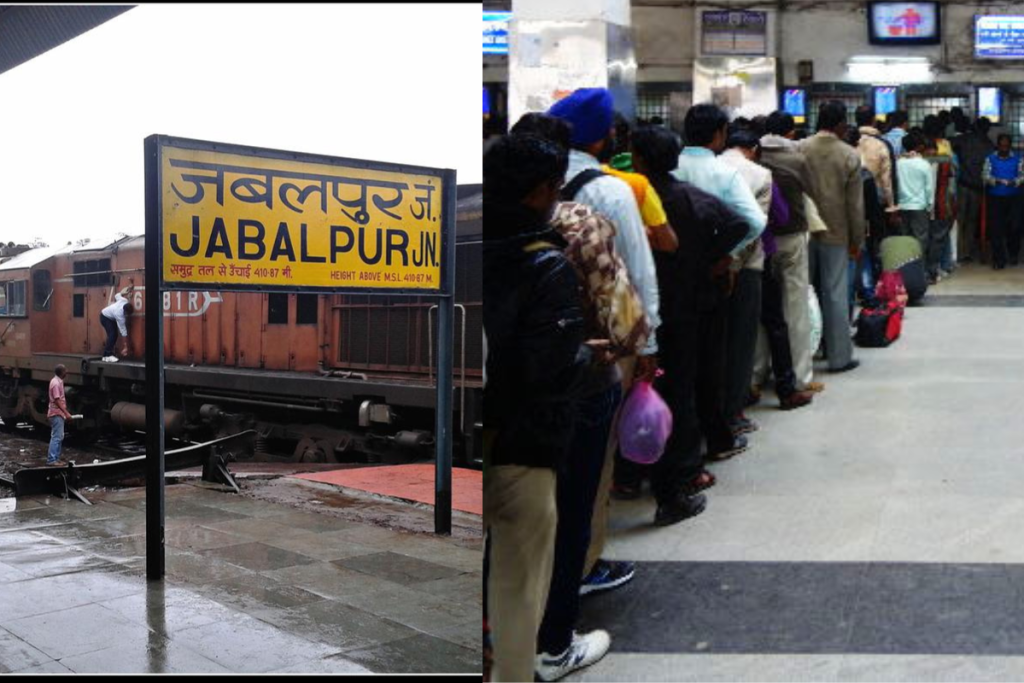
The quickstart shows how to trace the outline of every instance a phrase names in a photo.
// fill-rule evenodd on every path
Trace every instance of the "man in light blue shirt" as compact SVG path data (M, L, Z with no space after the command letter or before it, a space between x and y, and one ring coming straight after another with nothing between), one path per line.
M922 155L927 143L926 139L921 133L913 132L903 137L904 154L897 160L897 171L899 190L898 201L903 222L910 234L916 237L921 244L922 254L927 263L929 243L930 217L934 207L935 187L935 177L933 167Z
M897 160L904 151L902 142L908 131L909 121L908 113L904 110L897 110L888 114L886 118L886 122L889 127L888 132L883 136L892 145L894 154Z
M743 251L758 239L766 227L767 217L738 169L719 159L716 154L724 150L728 134L728 118L723 110L713 104L699 104L690 108L684 121L684 131L687 145L681 152L677 169L671 172L674 177L715 196L748 224L748 233L731 252L737 271ZM699 335L703 341L698 362L697 397L699 420L708 445L707 459L725 460L747 450L747 440L739 432L754 430L753 424L741 425L735 430L731 428L725 412L726 366L739 360L725 357L728 341L727 322L730 310L746 310L750 295L741 288L734 291L726 303L701 314ZM752 315L759 315L759 305L750 309Z
M728 120L724 112L719 107L709 104L698 104L690 109L686 116L685 127L687 145L681 152L677 169L672 172L673 176L717 197L746 221L749 227L748 235L731 252L734 258L763 233L768 217L761 209L748 185L743 179L738 170L717 158L717 154L724 150L728 132Z

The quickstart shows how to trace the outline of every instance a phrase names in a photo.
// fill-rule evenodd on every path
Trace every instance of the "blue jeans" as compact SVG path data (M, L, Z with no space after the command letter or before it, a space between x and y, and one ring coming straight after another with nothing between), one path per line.
M49 448L47 464L51 464L57 461L60 457L62 444L64 437L64 417L54 416L49 418L51 426L51 439Z
M558 473L556 499L558 516L552 575L544 617L537 636L538 652L561 653L572 643L573 628L577 625L580 609L579 587L590 542L591 520L613 419L621 398L621 384L616 384L610 388L580 399L566 469Z

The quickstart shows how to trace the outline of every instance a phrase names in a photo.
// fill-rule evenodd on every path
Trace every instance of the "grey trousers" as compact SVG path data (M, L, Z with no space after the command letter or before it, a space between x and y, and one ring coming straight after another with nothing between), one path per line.
M823 326L823 338L826 345L829 369L836 370L848 364L853 359L853 348L850 331L849 318L849 301L850 291L848 278L849 258L848 249L844 246L824 244L812 237L810 247L810 260L811 278L816 288L822 312Z
M777 251L771 260L782 286L784 316L788 327L793 367L796 378L796 389L803 390L813 379L813 353L810 347L810 311L808 303L809 269L808 261L809 245L809 234L804 233L776 236ZM770 360L767 341L763 329L759 328L753 383L759 387L766 380Z
M930 220L927 210L901 210L901 216L903 221L905 234L916 238L921 246L921 252L926 265L930 266L927 259L929 253Z

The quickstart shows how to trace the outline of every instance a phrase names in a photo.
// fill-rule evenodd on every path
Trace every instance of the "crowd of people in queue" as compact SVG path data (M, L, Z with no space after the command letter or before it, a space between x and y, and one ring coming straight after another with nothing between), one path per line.
M823 353L830 373L858 368L850 335L859 271L874 268L881 239L892 234L916 236L933 282L955 270L950 228L960 214L958 253L962 260L980 259L986 219L994 267L1015 262L1020 240L1016 203L1024 170L1003 136L994 150L985 118L970 126L959 110L925 118L922 128L910 128L904 111L888 116L884 134L869 106L857 109L852 127L844 103L830 100L819 108L816 134L802 137L788 113L731 121L719 106L698 103L687 111L681 136L663 125L648 123L631 128L615 111L612 95L605 88L578 89L543 113L526 114L504 136L492 138L484 154L485 500L485 632L490 681L557 680L604 657L611 643L606 630L576 631L582 597L628 584L636 570L634 563L603 558L610 497L640 499L649 480L654 526L674 525L703 513L716 480L708 465L743 454L758 427L743 411L758 402L770 376L781 410L806 407L825 386L814 379L811 284L820 303ZM659 460L644 466L619 455L617 425L622 400L637 381L650 381L673 413L672 431Z

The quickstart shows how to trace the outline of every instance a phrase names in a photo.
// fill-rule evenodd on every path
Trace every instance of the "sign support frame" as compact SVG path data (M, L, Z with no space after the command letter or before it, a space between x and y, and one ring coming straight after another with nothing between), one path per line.
M146 420L146 567L148 580L163 580L165 573L165 523L164 364L163 341L164 336L163 295L165 289L193 289L186 283L163 283L163 172L162 149L165 145L232 153L248 150L274 158L319 161L324 157L206 142L161 135L150 135L144 140L145 163L145 271L156 281L146 283L145 309L159 313L145 317ZM442 179L441 254L440 293L395 288L360 293L357 288L332 288L328 291L357 294L437 297L438 305L438 350L435 451L435 534L451 535L453 421L454 333L457 181L454 169L427 169L391 164L399 171L431 171ZM289 287L280 289L271 285L259 291L305 291L325 293L324 287ZM376 162L335 159L334 163L342 161L373 167ZM227 291L243 289L228 285L217 288Z
M163 580L165 573L165 466L164 443L164 380L162 280L163 265L162 260L161 210L162 174L160 159L160 136L155 135L145 138L145 209L146 217L145 234L146 238L144 260L146 272L156 279L147 283L145 294L145 307L148 312L157 311L156 315L145 315L146 417L146 571L148 580Z

